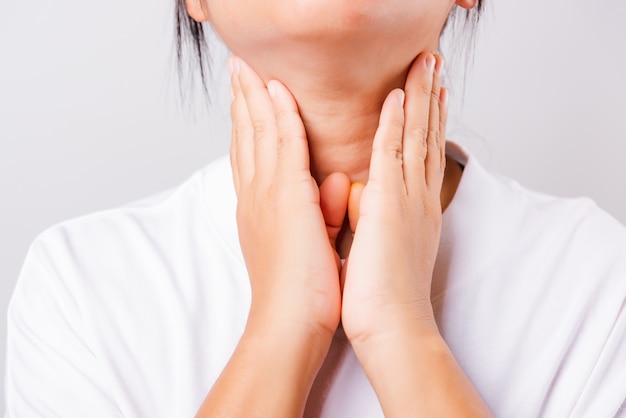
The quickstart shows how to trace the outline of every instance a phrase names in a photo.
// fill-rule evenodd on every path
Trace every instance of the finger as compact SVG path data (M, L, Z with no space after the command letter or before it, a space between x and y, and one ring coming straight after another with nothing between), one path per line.
M267 182L273 177L276 164L276 153L277 147L275 119L271 101L265 84L252 68L247 65L242 59L236 57L235 65L239 70L239 80L254 133L254 143L255 179L262 183Z
M250 183L253 179L255 170L254 153L254 132L245 99L242 92L239 77L233 69L233 74L231 77L231 84L233 96L233 100L231 104L231 114L233 135L231 147L231 163L237 178L236 185L237 193L242 186Z
M355 233L357 226L358 221L360 214L360 203L363 190L365 186L363 183L357 183L352 184L350 191L348 202L348 213L350 228L353 233Z
M440 126L441 122L440 117L440 109L441 103L440 98L442 75L444 64L443 58L439 55L435 55L435 70L433 76L432 89L430 101L429 118L429 125L427 141L427 153L425 163L425 171L426 182L430 190L434 193L439 194L440 192L443 175L441 168L441 150L440 145L441 137Z
M429 53L422 53L414 62L409 71L406 84L405 125L403 142L404 150L404 178L409 190L425 186L425 163L428 147L427 141L429 128L429 118L434 70L436 61L433 55Z
M305 128L301 119L296 101L290 91L281 83L275 80L271 80L268 84L268 90L272 103L276 125L278 139L277 152L277 169L282 170L287 173L294 173L298 171L305 171L305 174L310 175L310 163L308 145Z
M240 184L239 173L239 169L237 163L237 144L235 124L233 121L232 127L230 153L229 153L234 186L237 197L239 196ZM234 113L233 110L233 103L235 98L234 93L232 86L232 70L231 72L231 87L230 91L231 99L231 118Z
M403 185L403 175L402 171L403 161L403 146L402 142L404 122L404 112L403 107L405 94L401 89L395 89L388 95L383 104L380 116L379 123L373 142L368 183L368 187L373 187L387 189Z
M336 172L329 175L322 183L319 188L320 194L320 206L325 222L329 238L332 246L336 249L336 240L343 226L348 205L348 199L350 192L350 181L346 174Z
M446 137L447 128L448 114L449 93L448 89L442 87L440 97L440 148L441 170L445 175L446 160L446 156L445 152L447 135Z

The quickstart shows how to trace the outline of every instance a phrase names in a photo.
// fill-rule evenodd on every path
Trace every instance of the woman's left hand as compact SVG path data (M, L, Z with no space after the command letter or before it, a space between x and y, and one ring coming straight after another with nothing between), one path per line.
M441 76L442 58L423 53L414 62L409 72L404 93L401 89L393 90L384 102L373 146L368 183L362 191L359 211L350 210L351 225L357 225L350 254L343 271L344 281L342 309L342 321L345 332L358 354L359 345L390 333L404 333L408 330L417 333L437 333L430 298L431 280L439 242L442 214L440 197L445 167L445 129L447 117L447 92L441 88ZM352 197L351 209L358 204Z
M357 357L376 393L386 417L431 416L460 417L491 417L490 411L457 362L438 330L430 300L431 281L440 238L442 211L440 197L445 168L445 129L447 118L447 91L441 88L441 58L422 53L414 62L409 72L404 96L400 90L391 91L383 106L378 129L374 139L368 184L362 189L356 187L350 198L349 218L356 230L349 257L342 272L344 280L342 311L343 327Z

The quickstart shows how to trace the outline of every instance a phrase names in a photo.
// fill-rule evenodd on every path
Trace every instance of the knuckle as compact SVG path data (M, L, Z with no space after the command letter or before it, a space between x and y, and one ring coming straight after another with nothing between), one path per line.
M440 101L440 89L433 88L431 91L431 100L435 102L435 103L439 103Z
M283 108L279 108L275 109L275 116L278 123L283 125L288 123L290 116L290 112L287 110Z
M425 140L428 136L429 131L427 126L425 126L420 124L417 124L407 127L406 132L408 136L412 139L418 139Z
M430 138L429 144L433 147L439 148L440 133L438 127L436 126L432 126L429 130L428 134L429 140Z
M289 152L293 149L290 145L296 145L293 143L300 141L306 141L306 137L302 135L299 131L293 128L288 128L278 132L278 154L282 155Z
M420 93L425 96L426 96L430 97L433 92L432 86L429 84L425 83L421 83L418 88Z
M255 135L258 139L268 134L269 130L269 124L265 121L261 119L254 119L252 122L252 126L255 133Z
M373 152L378 153L397 160L402 160L402 149L401 142L397 141L389 141L373 145Z
M287 135L279 134L278 138L277 151L277 155L279 159L286 156L289 152L288 141L289 143L289 136Z

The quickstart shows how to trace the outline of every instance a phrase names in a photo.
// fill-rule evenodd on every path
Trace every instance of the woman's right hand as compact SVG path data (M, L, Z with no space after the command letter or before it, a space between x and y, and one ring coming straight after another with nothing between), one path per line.
M318 187L310 172L307 141L303 124L294 98L282 84L273 80L266 86L251 68L235 56L231 61L233 98L231 109L233 128L231 155L234 182L238 198L237 220L240 243L250 279L252 298L246 329L228 363L211 389L196 417L287 417L302 416L310 388L325 358L341 316L341 300L339 276L339 257L333 247L346 213L350 183L346 175L332 174Z
M341 300L339 276L339 258L333 245L345 217L350 184L348 177L340 174L329 176L319 188L310 172L306 133L294 98L285 86L273 80L267 86L253 70L239 58L233 57L231 61L233 98L231 109L233 124L233 138L231 152L231 162L238 199L237 218L240 243L250 278L252 293L252 302L247 325L265 332L288 330L298 335L303 332L321 336L329 343L338 325L341 313Z

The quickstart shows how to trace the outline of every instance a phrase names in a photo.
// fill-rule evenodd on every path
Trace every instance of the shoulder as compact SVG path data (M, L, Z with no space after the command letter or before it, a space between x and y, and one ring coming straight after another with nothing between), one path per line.
M513 180L491 172L470 156L467 160L462 180L452 203L444 215L442 235L442 264L456 277L489 278L507 289L500 290L514 298L516 294L533 289L537 297L547 289L558 291L562 296L575 294L588 299L600 294L613 300L617 309L626 296L626 228L588 198L561 198L530 190Z
M194 173L186 180L175 188L161 192L119 207L100 211L61 222L46 229L34 240L32 247L36 250L58 248L63 248L75 255L87 253L91 249L136 250L137 239L148 240L152 238L160 240L167 238L173 239L177 236L197 227L202 227L210 223L210 206L222 200L229 194L230 178L223 176L226 170L225 158L220 158ZM106 252L98 255L104 257ZM212 194L207 193L208 188Z
M494 173L485 168L474 158L455 145L455 152L465 153L466 168L457 197L463 213L456 213L461 222L467 220L478 224L488 237L506 242L515 247L524 246L528 247L547 246L555 247L566 246L573 250L579 248L594 253L616 256L626 257L626 227L602 209L592 200L586 197L566 198L553 196L526 188L513 179Z
M531 190L508 178L491 174L493 187L501 190L499 208L502 215L510 213L515 222L511 226L511 231L517 235L521 245L535 245L539 247L563 250L562 260L567 261L566 254L586 254L577 262L589 265L599 262L620 261L626 269L626 260L626 227L596 204L593 200L587 197L566 198L553 196Z
M495 174L484 168L473 158L469 156L457 194L444 217L442 236L443 249L432 285L436 293L434 308L439 313L440 328L458 360L498 415L559 416L614 416L624 402L626 391L621 383L626 376L626 352L623 348L626 338L626 228L587 198L560 198L533 191L508 178ZM502 382L506 382L508 391L501 391Z
M218 311L224 307L219 302L226 284L211 284L211 277L223 277L224 267L234 264L219 236L215 214L222 203L229 200L231 185L227 163L220 159L195 173L177 188L122 207L98 212L63 222L49 228L39 235L31 245L11 299L8 314L8 410L15 415L38 415L33 410L40 405L62 416L88 416L95 404L106 416L119 416L122 410L141 403L145 411L157 413L153 399L160 399L163 384L153 373L165 375L170 369L161 372L154 369L154 358L176 359L168 366L178 372L193 363L185 356L196 350L193 329L208 315L201 309ZM143 396L123 390L130 381L132 387L141 387ZM178 416L177 404L167 404L167 416ZM167 388L168 394L179 388Z
M132 293L146 286L173 282L185 276L179 272L187 265L196 265L199 257L206 263L213 263L220 257L230 261L232 257L222 257L230 249L222 237L219 215L224 211L223 206L231 200L232 186L227 159L221 158L196 172L176 188L117 208L97 212L62 222L46 229L31 243L17 286L35 288L45 282L49 286L68 288L75 293L86 292L93 293L111 291Z

